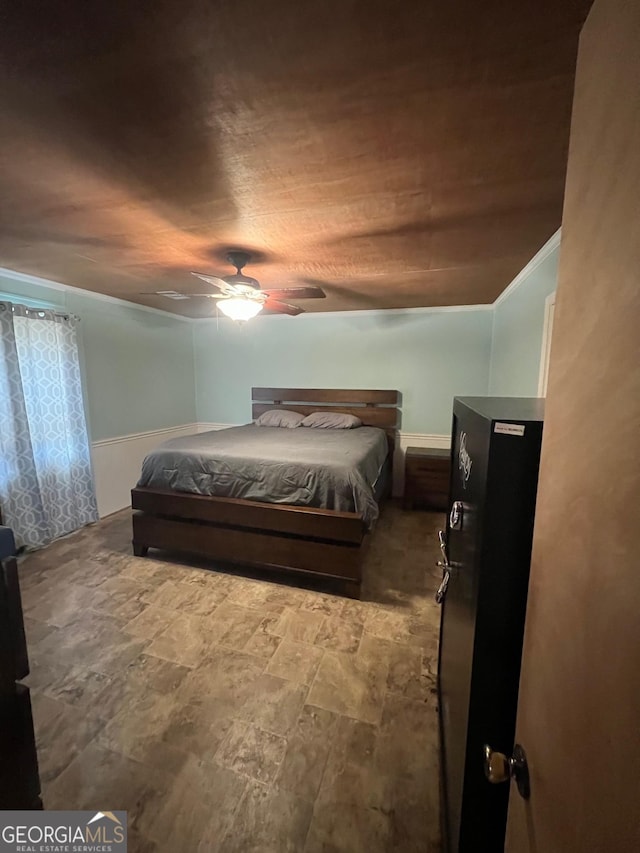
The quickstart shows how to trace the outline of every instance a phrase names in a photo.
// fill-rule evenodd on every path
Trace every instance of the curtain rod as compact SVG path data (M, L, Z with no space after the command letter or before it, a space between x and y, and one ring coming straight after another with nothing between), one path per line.
M48 314L68 320L72 319L76 322L81 322L81 318L77 315L67 312L60 312L53 309L31 307L20 303L7 302L12 306L12 312L16 311L14 306L19 305L27 313ZM5 310L4 306L0 300L0 309Z

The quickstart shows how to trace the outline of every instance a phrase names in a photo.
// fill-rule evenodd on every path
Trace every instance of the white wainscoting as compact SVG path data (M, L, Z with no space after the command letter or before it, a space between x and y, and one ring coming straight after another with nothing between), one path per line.
M160 443L171 438L192 434L198 431L198 425L194 423L174 427L110 438L92 443L92 456L99 516L103 517L131 505L130 491L138 479L144 457Z
M230 427L235 424L201 422L111 438L92 443L92 455L99 514L103 517L126 507L130 506L130 491L138 479L144 457L160 443L171 438ZM404 481L404 454L407 447L412 446L448 449L450 445L450 436L401 432L394 461L394 472L393 495L402 496Z

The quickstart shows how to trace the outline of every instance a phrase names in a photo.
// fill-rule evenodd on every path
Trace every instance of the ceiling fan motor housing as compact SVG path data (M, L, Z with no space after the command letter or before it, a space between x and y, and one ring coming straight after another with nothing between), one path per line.
M226 260L240 272L243 268L251 259L251 255L247 252L239 250L230 250L226 256Z
M232 250L227 253L226 258L230 264L236 268L236 274L222 277L229 284L242 289L247 289L247 292L255 290L260 290L259 282L253 278L242 274L242 269L251 259L251 255L247 252L239 250Z

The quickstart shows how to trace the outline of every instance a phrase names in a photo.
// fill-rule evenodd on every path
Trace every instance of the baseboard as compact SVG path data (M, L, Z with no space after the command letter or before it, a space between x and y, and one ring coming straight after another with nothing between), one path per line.
M196 424L197 430L195 430L199 433L215 430L219 430L236 426L238 426L241 424L223 423L218 423L200 422Z
M131 488L137 483L144 457L159 444L169 439L191 434L227 428L235 424L199 422L162 429L125 435L92 442L92 456L99 514L101 518L129 506ZM404 454L407 447L412 446L448 449L450 445L449 435L400 432L400 439L395 453L393 492L394 496L401 496L404 488Z

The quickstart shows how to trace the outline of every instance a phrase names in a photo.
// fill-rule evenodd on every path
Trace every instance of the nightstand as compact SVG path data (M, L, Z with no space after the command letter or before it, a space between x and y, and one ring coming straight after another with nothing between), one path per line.
M430 448L408 447L405 453L405 480L403 505L405 509L413 509L415 505L430 510L447 511L450 471L450 451Z

